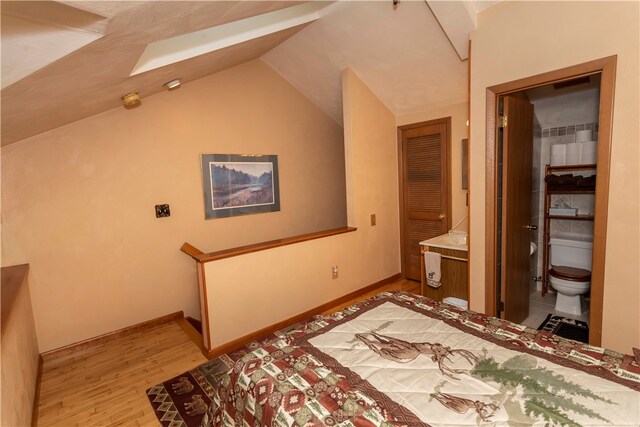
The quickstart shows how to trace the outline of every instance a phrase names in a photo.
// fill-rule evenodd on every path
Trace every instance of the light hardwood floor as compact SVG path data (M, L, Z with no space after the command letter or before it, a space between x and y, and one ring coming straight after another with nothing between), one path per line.
M190 326L185 325L186 321L182 320L162 324L145 331L135 333L95 347L92 351L68 360L44 362L38 413L38 426L140 426L145 425L155 426L159 424L147 399L145 391L150 387L182 373L206 361L199 348L185 332ZM420 283L404 280L399 280L325 312L333 312L383 291L400 290L419 293Z
M95 347L90 353L62 363L45 363L43 367L38 414L38 426L151 425L159 425L146 396L146 389L190 369L207 360L176 320L153 327L148 330L135 333Z
M403 279L399 279L389 284L383 286L375 290L326 311L322 314L329 314L341 310L350 305L376 295L381 292L399 290L420 294L420 282Z

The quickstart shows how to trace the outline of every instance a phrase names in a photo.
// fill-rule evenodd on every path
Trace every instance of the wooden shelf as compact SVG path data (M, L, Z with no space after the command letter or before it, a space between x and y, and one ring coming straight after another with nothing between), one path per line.
M575 190L568 189L564 190L547 190L547 194L551 195L552 194L595 194L595 190Z
M551 219L572 220L582 220L593 221L595 216L591 215L578 215L574 216L564 215L545 215L546 220L547 219Z
M571 165L553 166L547 165L547 171L551 172L556 171L569 171L590 170L596 170L598 165L594 164L585 164L581 165L579 164L577 165Z

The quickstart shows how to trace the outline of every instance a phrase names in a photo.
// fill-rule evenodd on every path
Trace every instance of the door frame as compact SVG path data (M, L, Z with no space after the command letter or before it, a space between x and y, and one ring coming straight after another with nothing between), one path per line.
M398 166L399 177L398 181L399 189L400 233L401 259L401 277L406 280L406 272L405 229L405 214L406 216L404 189L404 183L405 169L403 159L402 136L402 131L432 125L444 123L446 125L445 146L446 177L447 181L446 192L446 218L447 228L451 229L452 220L451 216L452 210L451 165L451 116L431 120L399 126L397 128Z
M486 91L486 161L485 242L485 312L490 315L496 315L496 279L497 199L496 195L497 185L497 102L499 97L507 94L593 74L601 74L599 117L598 149L596 182L592 270L591 277L591 289L589 343L597 346L601 345L607 225L613 113L614 95L617 54L592 61L489 87Z

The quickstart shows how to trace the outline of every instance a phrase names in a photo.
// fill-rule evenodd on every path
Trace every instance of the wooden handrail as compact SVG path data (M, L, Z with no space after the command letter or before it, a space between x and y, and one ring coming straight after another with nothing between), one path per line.
M346 233L356 231L356 227L341 227L338 228L289 237L249 245L208 253L204 253L190 244L185 242L182 246L181 250L198 262L204 263L251 253L274 248L302 242Z
M199 257L205 254L204 253L190 244L186 242L181 246L181 251L194 258L197 262Z

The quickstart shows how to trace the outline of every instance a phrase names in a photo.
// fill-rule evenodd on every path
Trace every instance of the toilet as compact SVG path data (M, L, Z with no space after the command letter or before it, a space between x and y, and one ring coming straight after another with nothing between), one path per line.
M553 288L557 291L555 310L579 316L583 314L583 295L589 292L591 282L592 242L561 238L551 238L549 242L550 248L550 262L549 279Z

